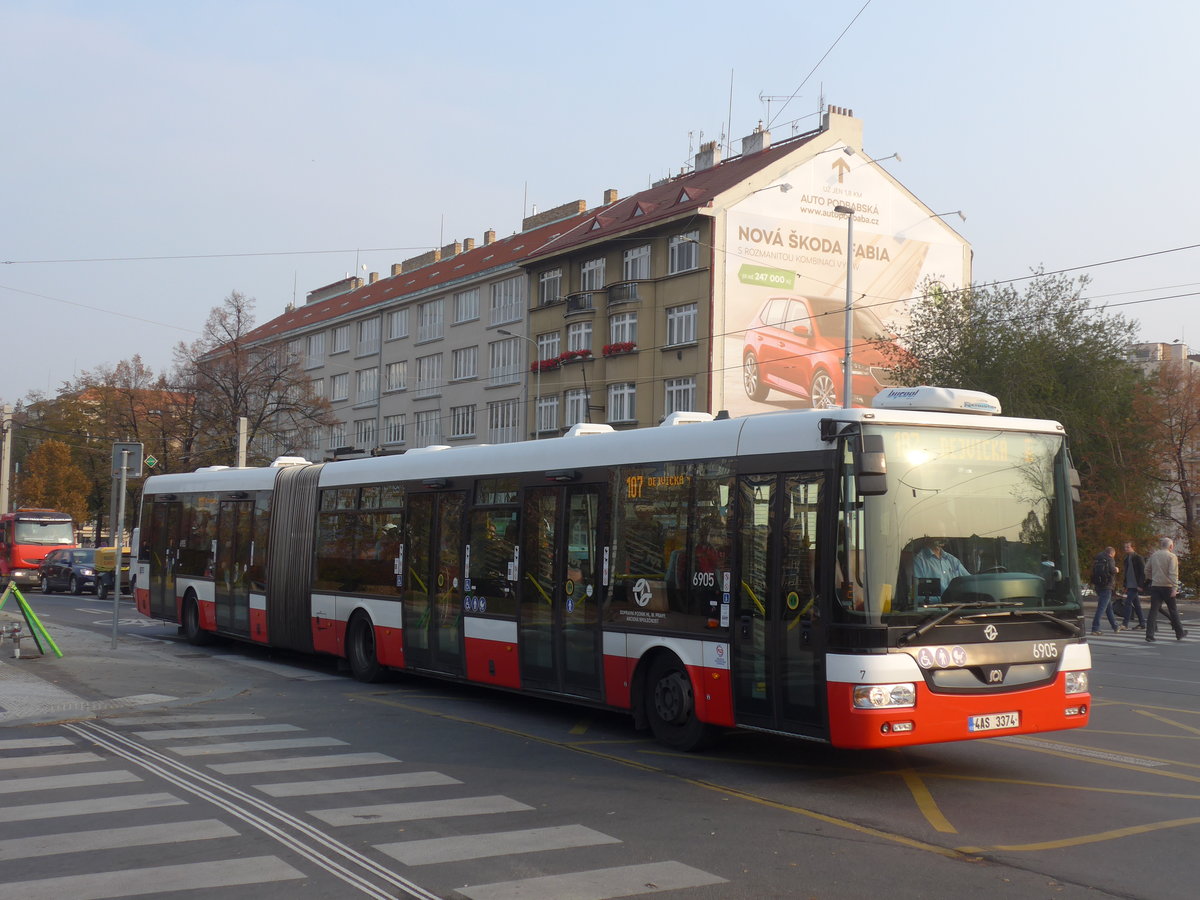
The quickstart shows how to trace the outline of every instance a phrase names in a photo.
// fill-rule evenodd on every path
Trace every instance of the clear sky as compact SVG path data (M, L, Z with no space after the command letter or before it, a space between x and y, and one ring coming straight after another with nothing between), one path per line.
M1200 117L1195 114L1197 8L1181 3L1047 0L981 4L952 0L828 0L824 3L626 2L418 3L290 0L166 3L156 0L0 0L0 221L1 399L13 403L33 390L52 391L81 371L138 355L157 372L169 366L173 344L197 338L209 311L234 289L255 298L261 323L313 289L366 267L387 276L391 263L455 240L517 231L524 213L579 199L597 206L608 187L627 195L687 165L701 140L741 139L763 119L777 139L816 127L820 101L851 108L864 122L864 149L876 158L901 153L883 165L936 213L964 209L968 221L949 220L974 246L974 280L988 282L1078 266L1093 278L1088 296L1140 321L1141 339L1200 343L1200 248L1200 225L1195 186Z

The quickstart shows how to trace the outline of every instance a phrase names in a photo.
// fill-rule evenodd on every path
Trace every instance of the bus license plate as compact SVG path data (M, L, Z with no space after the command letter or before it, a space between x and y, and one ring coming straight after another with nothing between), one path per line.
M973 716L968 719L968 731L973 732L982 732L1020 727L1020 712L1004 712L985 715Z

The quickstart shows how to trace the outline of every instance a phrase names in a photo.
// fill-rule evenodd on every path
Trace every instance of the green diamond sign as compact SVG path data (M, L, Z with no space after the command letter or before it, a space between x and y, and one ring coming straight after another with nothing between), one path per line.
M152 468L156 465L157 461L156 457L151 455L147 455L144 459L144 463L148 468Z

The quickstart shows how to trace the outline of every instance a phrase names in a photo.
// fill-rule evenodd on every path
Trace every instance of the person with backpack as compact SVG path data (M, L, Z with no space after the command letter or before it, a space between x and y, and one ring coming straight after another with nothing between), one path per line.
M1106 613L1114 634L1125 629L1117 621L1111 606L1111 600L1118 568L1115 562L1115 548L1110 546L1096 556L1093 562L1091 581L1097 595L1097 607L1092 626L1092 635L1101 635L1100 626L1101 617Z

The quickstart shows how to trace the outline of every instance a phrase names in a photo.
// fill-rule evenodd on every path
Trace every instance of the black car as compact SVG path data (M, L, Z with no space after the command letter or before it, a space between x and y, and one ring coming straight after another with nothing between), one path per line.
M57 549L48 554L39 569L41 592L48 595L56 590L64 590L77 595L87 590L94 591L96 587L95 549Z

